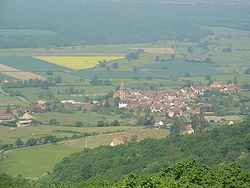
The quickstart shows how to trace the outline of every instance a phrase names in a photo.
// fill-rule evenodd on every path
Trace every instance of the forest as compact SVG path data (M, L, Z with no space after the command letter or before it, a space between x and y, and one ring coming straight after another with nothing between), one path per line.
M100 44L145 43L156 42L166 40L199 41L199 39L209 34L211 35L214 33L201 27L202 25L223 26L243 29L244 30L250 30L250 25L248 21L250 17L248 6L239 4L234 6L219 4L194 4L190 5L178 4L157 3L149 1L142 6L141 2L119 1L89 1L73 1L67 0L63 1L57 0L51 1L47 0L43 1L33 0L21 0L17 2L14 0L0 2L0 48L40 47L59 47L73 45ZM16 5L12 6L14 2Z

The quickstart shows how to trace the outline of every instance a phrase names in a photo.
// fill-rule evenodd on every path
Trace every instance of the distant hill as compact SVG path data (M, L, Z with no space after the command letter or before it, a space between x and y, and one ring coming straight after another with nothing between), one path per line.
M140 0L130 1L125 0L115 1L108 0L106 1L54 0L17 0L0 1L0 48L37 47L51 47L75 45L94 44L147 43L152 43L163 40L183 40L198 41L210 32L201 28L197 24L213 25L239 28L250 31L250 21L249 6L239 4L235 6L219 4L205 4L201 3L189 4L189 2L200 2L200 0L177 1L179 4L167 3L173 1L146 1L149 3Z

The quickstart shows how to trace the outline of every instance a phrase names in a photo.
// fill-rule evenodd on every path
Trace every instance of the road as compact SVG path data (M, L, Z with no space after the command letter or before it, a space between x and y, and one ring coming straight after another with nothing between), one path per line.
M4 95L11 97L13 97L25 103L30 105L31 103L23 97L19 96L12 96L8 93L7 93L2 89L3 85L4 84L0 84L0 93L2 93Z

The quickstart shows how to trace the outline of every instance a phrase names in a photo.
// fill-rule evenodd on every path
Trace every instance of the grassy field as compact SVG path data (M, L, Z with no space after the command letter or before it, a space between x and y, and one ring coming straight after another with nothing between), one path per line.
M0 106L5 106L9 104L10 105L23 105L25 104L21 101L13 97L4 95L0 93Z
M17 175L19 174L25 177L37 177L41 176L45 173L52 170L55 164L61 160L65 157L68 156L74 152L80 151L78 149L73 147L69 147L65 144L60 144L56 145L49 145L33 147L14 150L5 153L6 160L0 162L0 172L3 173L7 173L13 175Z
M96 126L96 125L98 121L102 121L106 122L106 121L110 123L111 121L118 120L124 122L128 121L130 119L127 119L121 120L120 115L112 114L101 114L93 112L85 112L87 113L80 112L76 112L73 114L67 114L55 112L51 112L53 113L40 113L34 114L38 121L39 120L44 121L42 122L48 123L49 120L53 118L57 120L62 125L74 125L76 121L81 121L83 122L85 126Z
M30 137L41 137L47 135L54 135L60 138L62 138L66 136L71 136L76 133L64 132L67 131L75 131L81 133L91 133L95 132L101 134L107 133L110 132L115 132L120 131L118 132L135 130L141 129L141 127L129 126L106 127L82 127L62 126L54 126L44 125L42 126L33 126L25 128L19 128L17 127L13 128L2 126L0 126L0 144L14 144L17 138L21 138L23 141L27 141Z
M4 153L4 160L0 162L0 173L2 172L7 173L11 175L16 175L20 174L26 177L37 177L41 176L45 173L52 170L54 165L59 162L62 158L71 154L72 153L80 151L86 147L92 148L104 145L109 145L114 138L121 139L126 138L130 139L130 136L137 135L139 141L148 137L155 138L160 138L165 137L169 135L169 131L164 129L156 130L131 129L127 131L119 133L113 133L88 137L84 139L69 141L64 142L52 145L52 144L48 145L17 149L18 150L13 150Z
M8 49L4 49L0 51L0 55L5 55L14 56L12 55L21 56L40 56L53 55L51 56L64 55L119 55L123 56L132 51L134 50L128 50L131 48L148 48L146 47L153 48L166 48L171 47L171 46L167 44L150 43L146 43L144 44L123 44L101 45L92 45L78 46L74 46L59 48L32 48L34 49L28 48Z
M24 29L0 29L0 35L4 36L4 37L21 36L29 36L33 35L31 36L42 35L57 35L57 33L46 30L40 30Z
M43 94L44 96L42 98L43 99L47 101L70 100L68 99L73 100L81 102L84 102L85 98L84 96L78 97L68 95L70 94L65 94L64 91L68 89L70 88L68 87L73 87L74 89L79 91L86 95L91 94L103 93L107 93L115 90L115 87L113 86L91 86L85 85L87 86L60 86L50 87L49 89L45 90L44 90L40 88L22 88L12 89L15 90L20 91L27 99L28 101L33 102L37 101L41 99L41 97L40 95ZM53 96L53 98L49 99L50 98L46 98L46 93L48 92L52 92Z

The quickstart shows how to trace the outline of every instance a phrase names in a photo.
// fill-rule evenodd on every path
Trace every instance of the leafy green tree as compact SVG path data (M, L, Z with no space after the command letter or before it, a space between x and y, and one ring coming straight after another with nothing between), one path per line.
M188 47L187 52L188 50L188 53L192 54L193 52L193 47Z
M38 140L35 138L32 137L28 139L26 143L27 146L33 146L37 144Z
M113 69L118 69L119 67L118 63L113 63L112 65Z
M211 75L207 75L206 74L205 79L208 81L212 80L212 76Z
M82 127L83 126L83 122L79 121L78 120L75 124L75 127Z
M250 74L250 68L247 68L245 72L245 74Z
M15 142L15 146L17 147L21 147L25 144L24 143L19 137Z
M238 80L236 75L235 74L233 84L237 85L238 84Z
M114 104L117 108L118 107L121 100L120 97L115 97L114 100Z
M173 123L170 130L171 135L180 135L181 123L181 121L179 117L175 115L173 118Z
M9 103L6 108L6 113L11 113L11 109Z

